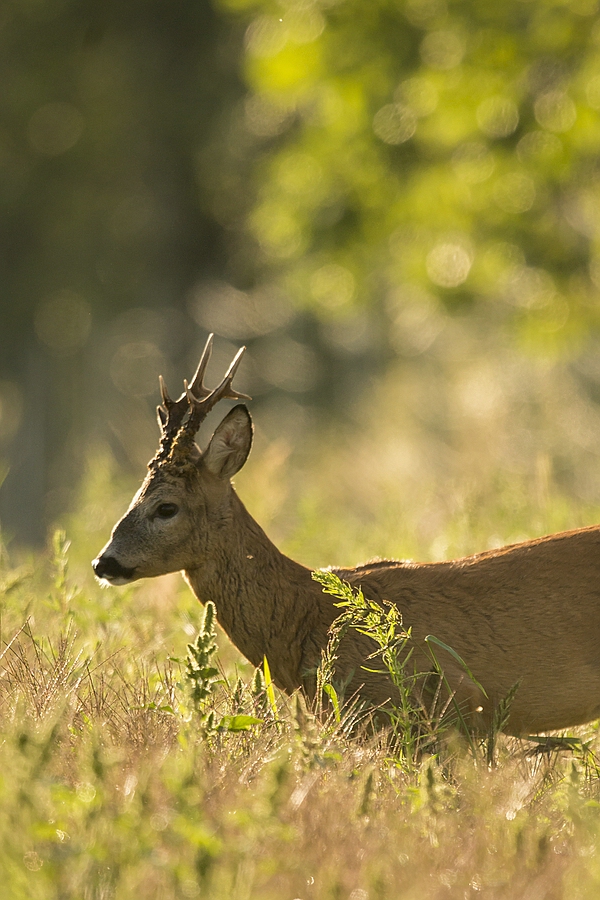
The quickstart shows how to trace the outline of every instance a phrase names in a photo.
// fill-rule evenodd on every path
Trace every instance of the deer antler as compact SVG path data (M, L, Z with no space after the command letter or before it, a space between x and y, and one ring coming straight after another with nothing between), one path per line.
M232 389L232 382L246 348L242 346L238 351L221 383L212 391L208 391L201 384L204 396L199 398L194 390L194 382L190 385L184 380L185 391L190 405L190 416L183 427L188 434L195 435L202 422L214 406L222 399L229 399L238 400L242 399L251 400L250 396Z
M212 352L213 336L212 332L207 340L199 363L191 382L184 379L184 392L176 401L170 398L163 378L159 375L159 381L163 405L156 408L162 433L159 450L148 466L152 468L168 457L172 450L179 444L181 450L192 441L202 422L220 399L252 399L247 395L232 389L232 381L246 348L241 346L221 383L212 391L204 386L204 375Z
M158 377L163 405L156 408L163 436L169 438L169 444L178 431L190 407L188 396L190 392L197 398L207 397L212 392L204 386L203 379L211 355L214 336L211 332L207 340L199 363L190 385L184 380L185 390L177 400L172 400L169 395L162 374Z

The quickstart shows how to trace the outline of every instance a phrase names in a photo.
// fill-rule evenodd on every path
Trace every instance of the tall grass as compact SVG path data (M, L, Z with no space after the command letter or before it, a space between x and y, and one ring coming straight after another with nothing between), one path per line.
M498 736L492 767L482 746L473 750L459 733L429 731L420 749L406 745L407 727L416 710L399 706L394 732L369 728L354 708L315 715L300 696L285 698L259 673L218 660L211 607L192 613L188 594L169 578L161 583L168 611L155 603L151 587L105 592L90 583L78 590L69 574L66 539L58 534L47 556L16 568L3 549L0 573L2 616L0 668L0 862L3 899L204 898L372 900L376 898L593 898L599 891L600 786L594 753L598 742L596 726L577 732L581 742L568 752L560 744L541 747ZM378 665L395 666L404 635L399 625L354 616L347 627L388 627Z
M452 721L452 709L436 705L436 691L419 701L410 664L410 636L392 611L350 601L340 628L370 628L380 650L369 664L388 667L398 684L400 700L386 728L374 729L364 711L353 705L335 679L336 632L321 663L319 709L309 708L301 696L283 697L270 681L268 662L257 672L238 655L176 574L125 588L102 590L91 579L89 562L97 553L135 486L123 483L109 455L95 449L77 509L67 524L73 544L58 530L46 554L35 557L0 548L0 899L13 900L185 900L429 900L481 898L492 900L595 900L600 890L600 785L597 759L600 749L597 724L577 730L570 741L521 742L498 733L470 736ZM416 414L399 425L388 409L409 410L395 382L388 383L361 416L360 437L324 427L318 448L302 447L291 471L286 448L279 439L270 445L258 427L255 453L239 477L240 496L282 549L311 567L355 564L374 555L425 559L456 556L514 540L598 521L599 510L558 488L541 454L518 470L490 460L480 445L420 442ZM509 416L485 437L491 444L510 422Z

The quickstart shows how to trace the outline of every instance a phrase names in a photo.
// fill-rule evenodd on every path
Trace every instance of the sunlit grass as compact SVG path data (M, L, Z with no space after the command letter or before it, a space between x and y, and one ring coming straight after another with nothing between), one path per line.
M212 642L196 642L198 670L210 673L194 695L187 649L202 628L202 608L177 574L125 588L101 589L92 579L89 562L98 552L136 485L119 483L109 460L95 459L80 504L68 523L68 538L58 532L45 555L22 557L3 548L0 559L0 866L3 897L39 900L208 898L369 900L473 897L504 898L594 898L600 881L596 847L600 834L600 793L597 726L577 729L573 750L496 736L491 755L484 741L432 726L432 738L408 754L411 736L399 728L395 742L386 732L373 733L353 710L315 716L300 697L288 698L269 688L219 631L216 674L206 653ZM395 458L382 430L365 426L353 445L337 426L324 430L319 452L257 442L256 455L238 478L239 494L283 550L312 566L357 563L371 556L436 558L478 551L490 545L594 521L594 511L565 496L541 465L537 479L496 471L455 470L443 495L435 466L420 462L412 476L402 452Z

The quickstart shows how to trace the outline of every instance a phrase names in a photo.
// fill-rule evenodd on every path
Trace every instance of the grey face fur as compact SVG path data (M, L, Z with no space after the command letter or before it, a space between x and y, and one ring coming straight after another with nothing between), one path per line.
M249 412L243 404L232 409L219 425L203 454L195 444L184 460L165 460L149 473L126 513L113 530L111 538L93 563L94 570L99 580L115 585L125 584L138 579L197 567L210 559L211 535L230 514L232 488L230 480L245 462L252 444L252 425Z

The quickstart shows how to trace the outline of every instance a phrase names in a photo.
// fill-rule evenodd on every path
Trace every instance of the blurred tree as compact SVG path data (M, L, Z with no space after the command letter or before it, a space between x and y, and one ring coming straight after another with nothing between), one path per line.
M299 304L314 307L333 343L364 345L374 316L385 316L393 352L419 353L436 337L436 310L466 312L483 303L492 326L505 327L522 346L544 352L570 352L588 328L597 329L600 282L600 24L597 0L510 0L500 3L460 0L250 0L219 0L221 6L246 18L245 73L251 92L245 103L245 128L265 146L256 174L256 199L245 225L255 241L264 272L277 279Z
M245 375L252 394L276 391L283 402L271 416L280 431L303 422L300 402L311 396L329 402L361 387L366 372L398 358L438 369L432 398L449 382L448 359L463 366L468 352L488 358L492 341L508 343L520 353L577 364L576 374L593 397L600 396L600 367L588 364L597 347L600 280L600 26L596 0L507 0L503 4L465 0L182 0L95 4L88 0L7 0L0 14L0 177L2 282L0 300L0 454L11 468L0 495L0 517L9 531L29 540L43 536L47 518L65 506L78 474L86 430L114 436L115 448L140 462L154 436L144 437L136 409L173 358L191 365L208 329L227 340L253 342ZM456 391L471 410L493 410L499 357L485 374L465 371ZM418 413L431 429L440 428L451 403L427 402ZM576 437L587 453L600 442L600 429L585 424ZM525 369L515 365L506 421L510 421ZM90 421L88 395L109 424ZM590 409L584 402L577 416L583 423Z
M503 3L450 0L217 0L221 7L246 25L244 74L250 93L232 115L241 143L254 140L253 193L245 216L238 205L228 224L246 243L245 257L253 260L255 279L316 319L312 340L320 359L321 387L337 410L348 409L364 424L366 410L380 411L370 424L381 450L386 426L392 430L388 459L425 497L428 479L438 484L434 522L454 476L463 481L469 472L491 496L498 473L514 485L543 483L540 473L577 502L600 502L600 329L600 23L597 0L509 0ZM385 406L368 374L376 365L385 397ZM349 402L366 384L368 403ZM213 201L224 209L217 190Z
M125 308L140 307L181 309L179 325L170 336L185 352L191 323L185 324L185 296L200 271L220 273L227 255L225 231L208 208L205 183L199 172L198 155L242 90L236 74L239 45L235 29L220 22L207 0L135 0L127 3L81 0L6 0L0 12L0 252L3 274L0 290L0 450L11 462L1 498L2 519L9 531L29 540L43 538L47 526L42 499L49 489L76 483L83 431L91 426L84 394L95 384L90 363L110 321ZM203 177L218 180L221 173L204 164ZM63 495L47 511L50 515L65 502Z

